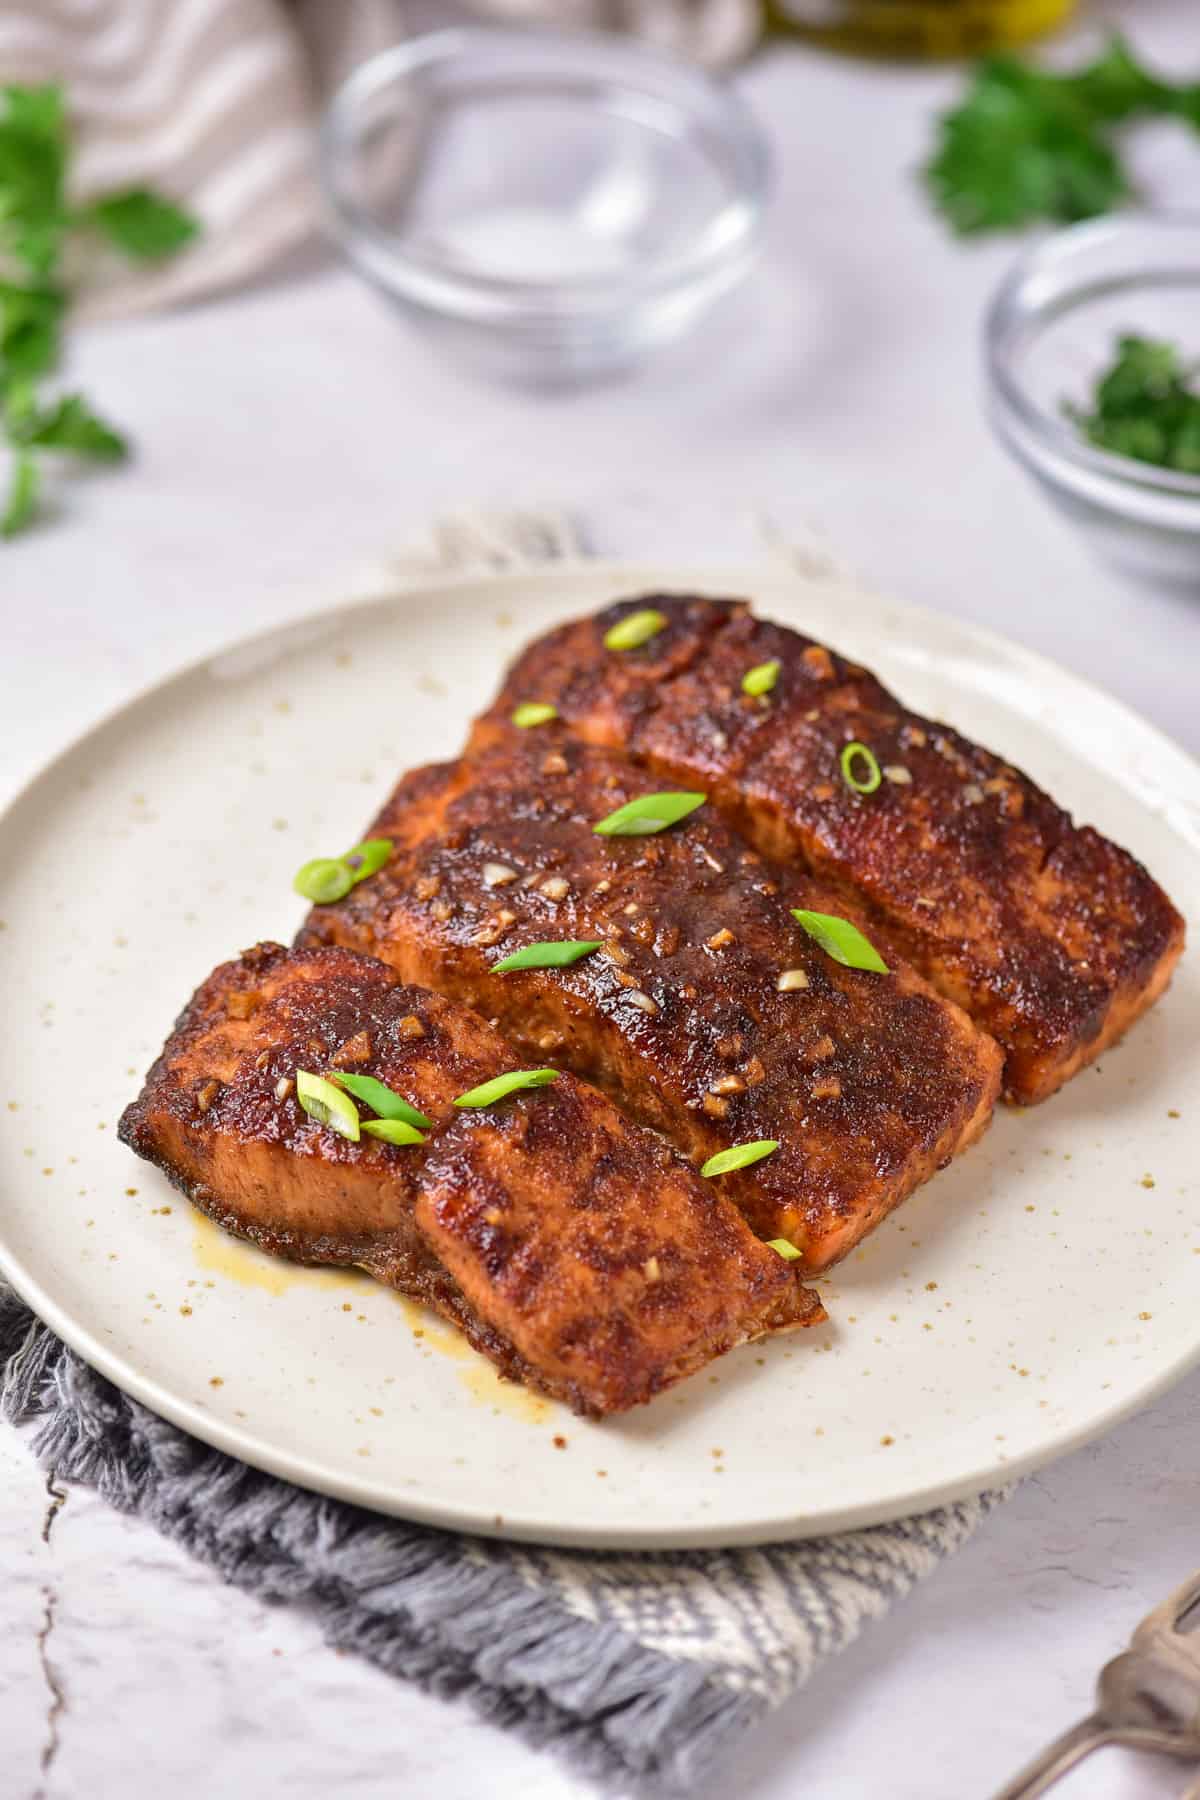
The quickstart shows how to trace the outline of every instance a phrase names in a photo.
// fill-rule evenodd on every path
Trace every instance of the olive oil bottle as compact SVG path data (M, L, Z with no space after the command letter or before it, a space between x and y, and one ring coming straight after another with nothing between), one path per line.
M767 35L797 36L830 48L869 55L903 58L957 58L1024 43L1066 22L1076 9L1076 0L764 0Z

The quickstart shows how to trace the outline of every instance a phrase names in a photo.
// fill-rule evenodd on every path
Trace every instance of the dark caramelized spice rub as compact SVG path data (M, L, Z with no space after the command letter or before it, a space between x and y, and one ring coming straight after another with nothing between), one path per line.
M476 727L474 749L515 736L508 715L521 699L553 702L571 734L594 744L621 748L640 760L656 782L705 789L720 810L764 855L803 866L880 931L943 993L961 1005L1005 1049L1007 1094L1026 1104L1046 1097L1123 1032L1163 991L1184 944L1184 921L1140 862L1088 826L1080 827L1023 773L949 728L908 711L868 671L793 631L753 617L745 603L656 595L625 602L547 634L518 657L493 708ZM648 605L666 615L665 628L636 650L615 654L603 647L604 632L625 613ZM856 794L840 776L840 752L854 739L871 747L884 776L871 795ZM769 695L757 699L742 693L742 675L767 660L779 662L779 675ZM561 726L538 733L547 749L559 747Z
M194 995L119 1128L122 1141L162 1169L191 1200L224 1227L274 1253L304 1262L356 1265L439 1310L505 1373L596 1417L635 1406L745 1338L819 1320L822 1308L782 1259L755 1239L736 1210L653 1135L627 1122L603 1096L566 1074L546 1088L473 1113L453 1107L454 1096L521 1064L487 1021L434 993L404 985L392 968L340 948L293 952L268 943L217 969ZM311 1120L295 1100L295 1071L327 1072L336 1066L378 1078L434 1120L424 1145L395 1147L365 1135L355 1144Z
M886 976L842 967L819 950L788 909L839 910L837 903L794 869L784 878L707 806L657 837L600 837L591 825L647 789L646 775L626 760L552 733L520 732L473 760L416 771L403 780L371 831L396 843L388 867L338 905L313 909L299 942L343 944L384 959L404 977L452 994L496 1021L524 1062L553 1063L601 1085L628 1114L657 1129L694 1163L734 1144L771 1137L781 1146L767 1161L716 1180L761 1236L794 1241L811 1270L835 1261L903 1197L975 1138L988 1122L1000 1079L997 1048L900 960ZM601 948L570 967L494 974L493 965L524 945L548 939L601 939Z

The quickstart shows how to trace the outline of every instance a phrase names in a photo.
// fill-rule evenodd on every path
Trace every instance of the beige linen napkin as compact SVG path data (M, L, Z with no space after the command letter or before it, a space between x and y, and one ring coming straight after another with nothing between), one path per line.
M67 90L76 145L75 170L79 199L122 186L149 184L186 203L201 219L204 232L184 254L159 268L133 270L115 260L90 275L80 306L89 317L105 316L174 304L247 282L318 235L321 207L314 172L315 126L322 100L338 79L369 54L418 30L466 16L435 0L142 0L0 0L0 82L62 82ZM724 63L745 50L754 35L755 0L474 0L473 12L502 21L633 31L705 63Z

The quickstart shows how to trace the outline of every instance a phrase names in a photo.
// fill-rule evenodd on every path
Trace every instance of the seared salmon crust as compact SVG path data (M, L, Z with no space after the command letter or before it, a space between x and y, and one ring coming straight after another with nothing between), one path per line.
M796 869L782 875L707 806L657 836L600 837L591 826L646 789L646 774L626 759L571 741L561 732L519 732L477 757L415 771L404 778L369 831L395 844L387 865L338 904L314 908L297 941L304 947L334 942L380 957L404 977L454 996L494 1020L524 1060L562 1066L605 1089L626 1113L659 1131L694 1163L749 1140L777 1140L778 1151L751 1167L716 1178L759 1235L792 1241L812 1271L836 1261L906 1195L975 1139L988 1123L1000 1082L997 1047L888 949L889 974L843 967L816 946L789 909L846 910ZM495 973L496 962L532 942L565 939L599 941L601 947L572 966Z
M819 1321L824 1311L790 1264L756 1239L733 1206L653 1135L623 1118L605 1097L571 1076L478 1110L455 1109L454 1096L522 1065L487 1021L445 998L411 986L379 962L337 948L299 952L264 943L215 971L196 991L118 1129L123 1142L164 1171L190 1200L225 1228L268 1251L305 1263L357 1266L442 1312L504 1373L596 1417L640 1404L746 1338ZM295 1097L296 1070L326 1073L336 1069L375 1076L434 1121L423 1144L394 1146L366 1134L353 1143L307 1115Z
M907 710L868 670L790 629L754 617L746 602L655 594L625 601L544 635L516 658L494 706L475 728L474 749L515 736L509 715L522 700L551 702L574 737L630 753L662 785L699 789L766 857L803 867L881 931L936 989L960 1005L1005 1051L1005 1091L1017 1103L1039 1102L1113 1042L1164 990L1184 945L1185 923L1164 892L1134 857L1087 825L1082 827L1015 766L946 726ZM619 653L605 648L604 634L629 612L658 610L665 625L637 648ZM851 741L868 746L882 774L875 791L861 794L842 776L841 755ZM764 696L745 694L744 674L765 662L779 665L774 684ZM850 766L860 783L871 780L862 758Z

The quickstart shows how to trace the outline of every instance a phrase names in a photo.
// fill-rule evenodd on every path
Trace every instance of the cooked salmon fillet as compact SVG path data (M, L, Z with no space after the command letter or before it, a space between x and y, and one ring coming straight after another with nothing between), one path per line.
M1022 1104L1042 1100L1118 1038L1164 990L1184 945L1184 921L1137 859L1089 826L1079 826L1022 772L950 728L909 711L865 669L790 629L754 617L746 603L656 594L621 603L548 633L519 656L473 739L475 749L517 735L509 716L523 700L552 702L572 733L593 744L621 747L643 762L658 784L699 789L765 855L806 868L878 928L939 991L962 1006L1005 1049L1005 1093ZM603 636L619 619L644 608L659 612L665 624L638 649L606 650ZM842 778L840 755L852 740L868 746L884 777L874 792L858 793ZM774 687L758 698L740 686L746 672L768 662L779 665ZM869 764L861 758L851 766L859 781L870 780Z
M337 904L314 908L297 942L342 944L386 960L403 976L465 1001L493 1020L524 1059L565 1067L603 1087L628 1114L657 1129L694 1163L738 1143L776 1139L780 1148L766 1160L715 1180L762 1237L789 1239L814 1271L838 1259L895 1204L977 1137L989 1120L999 1083L998 1048L900 960L884 975L840 966L807 936L788 909L846 910L796 870L783 877L707 806L658 836L600 837L591 826L647 789L647 776L625 758L569 740L557 730L520 733L479 758L417 770L404 778L370 830L395 844L388 865ZM495 973L496 962L531 942L565 939L600 942L602 947L571 966Z
M298 952L265 943L215 970L193 996L118 1129L123 1141L166 1173L190 1200L227 1229L272 1252L303 1262L357 1265L439 1310L506 1374L596 1417L638 1405L737 1343L768 1331L813 1323L825 1315L790 1263L755 1238L733 1206L652 1134L626 1121L604 1096L570 1076L478 1110L455 1109L454 1097L522 1064L494 1029L468 1009L402 981L384 964L337 948ZM295 1072L327 1073L338 1068L380 1079L434 1122L422 1145L394 1146L367 1135L354 1143L310 1118L295 1099Z

